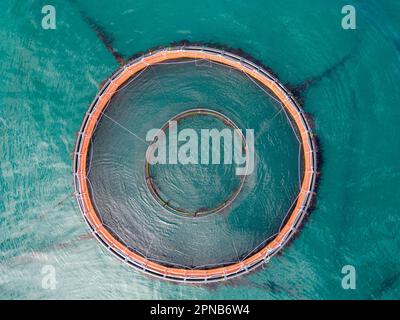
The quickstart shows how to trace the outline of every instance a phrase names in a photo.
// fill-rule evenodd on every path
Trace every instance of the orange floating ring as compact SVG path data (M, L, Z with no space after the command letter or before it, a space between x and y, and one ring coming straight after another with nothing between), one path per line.
M80 211L95 237L110 251L119 258L134 267L148 274L167 280L194 283L219 281L238 276L252 270L266 262L282 248L295 233L310 206L316 186L317 166L316 144L313 137L310 126L299 105L290 93L277 79L264 69L250 61L229 52L207 47L189 46L167 48L151 52L131 61L119 69L104 85L93 101L83 120L76 142L73 155L73 171L75 195ZM300 134L304 164L304 174L301 184L301 188L293 209L283 227L275 238L243 261L225 266L207 269L190 269L170 267L151 261L129 249L108 232L102 223L95 209L90 195L87 177L87 162L91 138L98 122L102 116L103 112L114 93L130 78L148 66L169 60L186 59L186 58L207 60L229 66L245 73L273 92L295 124L297 130Z

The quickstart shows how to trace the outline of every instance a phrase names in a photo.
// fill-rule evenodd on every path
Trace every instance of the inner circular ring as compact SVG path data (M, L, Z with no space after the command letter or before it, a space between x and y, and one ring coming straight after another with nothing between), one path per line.
M239 186L226 198L215 206L211 208L200 208L197 210L193 211L173 205L170 200L164 198L160 189L151 173L151 164L148 160L150 159L153 150L158 139L158 135L156 135L152 142L149 145L146 151L145 162L145 174L146 186L156 202L162 207L175 214L187 217L201 217L220 212L230 206L235 200L241 191L247 176L246 174L239 176L240 180ZM234 133L240 135L242 142L242 153L244 153L246 159L248 159L248 147L245 136L243 135L242 131L233 121L223 114L213 110L201 108L195 108L182 112L167 121L159 130L165 134L173 121L177 122L183 119L198 116L211 116L223 122L227 127L231 128ZM247 160L246 162L246 170L247 168Z

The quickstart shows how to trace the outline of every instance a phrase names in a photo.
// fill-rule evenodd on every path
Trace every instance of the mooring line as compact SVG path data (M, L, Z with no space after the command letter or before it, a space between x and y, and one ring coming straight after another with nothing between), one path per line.
M104 116L116 124L129 133L145 144L147 147L148 145L148 143L133 132L124 126L122 125L118 122L107 115L103 112L101 112L103 116Z

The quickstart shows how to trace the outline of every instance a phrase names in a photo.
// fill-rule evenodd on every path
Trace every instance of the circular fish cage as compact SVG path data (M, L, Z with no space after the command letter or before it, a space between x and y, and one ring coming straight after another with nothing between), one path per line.
M269 72L259 65L230 52L213 48L188 45L159 49L132 60L115 72L105 83L86 112L78 134L73 154L73 176L76 201L83 216L93 235L114 255L142 272L166 280L191 283L199 283L221 281L247 273L268 261L294 236L311 205L316 187L317 169L316 143L306 116L290 92ZM147 139L147 132L152 128L171 136L171 121L175 121L180 125L194 127L198 132L204 127L234 130L241 133L245 128L254 127L255 145L254 173L246 167L244 174L236 175L235 166L223 164L213 166L209 164L197 165L168 164L164 166L151 163L147 154L154 152L155 138ZM249 142L244 134L240 134L241 153L247 161L250 151ZM269 118L264 121L263 116L268 114Z

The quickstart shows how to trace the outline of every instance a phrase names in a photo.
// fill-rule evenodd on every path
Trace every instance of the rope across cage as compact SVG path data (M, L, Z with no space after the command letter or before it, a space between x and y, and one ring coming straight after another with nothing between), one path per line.
M84 118L78 136L74 151L73 168L75 194L80 211L95 237L110 251L119 258L138 269L146 273L166 280L188 282L210 282L224 280L246 273L267 261L285 245L299 227L303 218L310 206L316 186L317 166L316 146L310 126L300 107L293 97L279 81L267 71L250 61L229 52L213 48L192 46L166 48L151 52L131 61L126 65L122 67L108 80L95 98ZM290 213L278 234L240 262L215 267L194 269L172 266L150 260L122 243L104 226L96 211L96 207L91 196L89 181L87 177L89 168L87 164L90 150L91 140L96 127L103 115L104 111L113 95L130 79L144 70L149 66L180 59L194 59L210 61L228 66L242 72L259 83L273 93L293 122L299 135L304 166L304 174L302 178L300 191Z
M195 211L190 211L172 204L169 200L164 198L152 175L151 170L151 165L148 160L155 142L157 141L157 136L147 149L145 160L145 174L146 184L148 189L156 201L163 207L176 214L187 217L201 217L222 211L223 210L231 205L237 197L242 189L246 178L246 174L240 175L240 182L237 188L232 192L228 198L211 208L199 209ZM211 116L222 121L225 125L233 130L240 138L242 142L243 150L248 159L248 148L245 136L242 133L238 126L230 119L219 112L213 110L200 108L185 111L177 115L164 124L159 130L165 133L173 121L178 122L184 119L197 116Z

